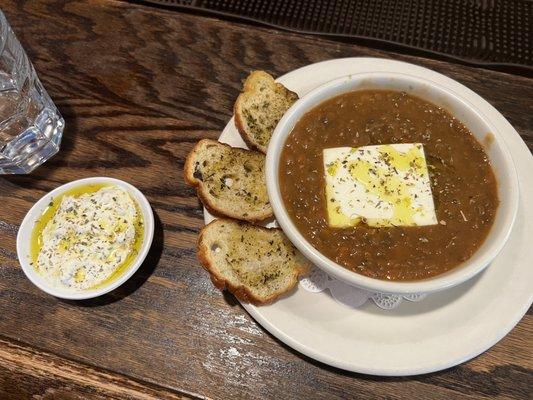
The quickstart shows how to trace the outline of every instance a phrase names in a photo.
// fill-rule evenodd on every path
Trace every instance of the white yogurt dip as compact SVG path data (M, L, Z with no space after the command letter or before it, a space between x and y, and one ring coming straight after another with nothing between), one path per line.
M46 224L39 236L39 250L35 266L38 272L54 285L75 290L89 289L103 282L122 266L129 262L136 251L136 242L142 228L142 221L134 201L125 190L117 186L106 186L96 191L77 195L64 195L51 218Z

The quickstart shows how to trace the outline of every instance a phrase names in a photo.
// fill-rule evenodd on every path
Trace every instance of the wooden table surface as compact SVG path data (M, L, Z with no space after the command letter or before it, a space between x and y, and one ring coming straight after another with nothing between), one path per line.
M116 1L28 1L4 0L1 5L37 70L39 75L67 122L60 153L29 176L0 176L0 398L50 399L165 398L326 398L443 398L447 399L526 398L533 393L533 317L530 311L507 337L481 356L449 370L411 378L379 378L341 371L314 361L288 348L257 325L231 295L223 295L214 288L195 257L196 234L203 224L202 210L193 190L184 185L182 171L185 156L199 138L216 138L229 119L243 78L253 69L264 69L278 75L317 61L350 56L388 57L420 64L452 77L480 94L502 112L533 150L533 83L529 78L373 50L369 48ZM155 242L141 270L121 288L97 300L79 302L63 301L42 293L26 279L16 258L15 237L22 218L36 200L59 185L78 178L103 175L127 180L142 190L154 208L156 219Z

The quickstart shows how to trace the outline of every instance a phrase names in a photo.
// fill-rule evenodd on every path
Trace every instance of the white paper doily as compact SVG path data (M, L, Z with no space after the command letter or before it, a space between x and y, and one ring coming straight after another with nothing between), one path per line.
M314 266L313 266L308 275L299 281L299 287L307 291L318 294L327 290L336 301L352 308L358 308L370 300L382 309L389 310L396 308L405 300L416 302L423 300L427 294L415 294L401 295L389 293L383 293L373 292L351 286L332 277L328 276L325 272Z

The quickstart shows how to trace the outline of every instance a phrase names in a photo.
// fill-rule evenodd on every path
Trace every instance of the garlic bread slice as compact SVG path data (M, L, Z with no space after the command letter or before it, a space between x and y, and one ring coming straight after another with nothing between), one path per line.
M212 282L221 290L227 289L242 301L251 302L255 304L263 304L271 302L283 294L294 288L300 275L307 273L309 266L308 262L290 242L281 230L276 228L271 229L259 226L227 219L217 219L203 228L200 234L198 242L198 256L205 269L210 273Z
M215 214L253 222L269 218L273 214L267 193L264 168L265 164L265 156L261 153L237 148L209 139L200 140L188 156L185 165L185 181L189 184L196 187L198 195L205 207Z
M235 121L236 126L241 135L250 148L254 148L266 154L269 141L276 126L284 114L298 99L298 95L284 87L281 83L276 83L273 77L264 71L253 71L247 78L244 84L243 92L239 95L234 107Z

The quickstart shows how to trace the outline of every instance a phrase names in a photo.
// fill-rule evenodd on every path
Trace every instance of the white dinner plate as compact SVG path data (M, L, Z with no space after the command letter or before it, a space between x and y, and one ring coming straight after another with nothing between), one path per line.
M321 62L297 69L280 77L278 81L301 96L325 82L351 74L369 72L403 72L430 80L464 97L477 107L505 137L505 141L511 152L518 172L520 187L520 201L517 219L510 237L503 251L484 272L464 284L448 290L430 295L420 303L404 302L394 310L383 310L368 302L361 308L353 309L334 300L327 291L317 294L300 289L270 305L258 307L243 302L243 306L256 321L277 338L296 350L323 363L350 371L375 375L392 376L416 375L440 370L459 364L480 354L502 339L519 321L531 305L533 298L533 271L531 245L533 233L533 183L531 176L533 157L516 131L500 113L480 96L454 80L426 68L393 60L369 58L347 58ZM239 147L246 147L231 119L221 134L220 141ZM205 222L210 222L214 217L204 210Z

